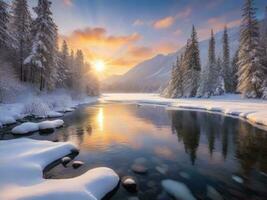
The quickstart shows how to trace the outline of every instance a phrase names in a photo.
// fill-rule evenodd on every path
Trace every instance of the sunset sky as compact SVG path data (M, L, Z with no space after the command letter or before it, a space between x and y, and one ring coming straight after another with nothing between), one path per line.
M60 38L66 39L72 49L83 49L87 61L94 62L98 60L104 61L106 65L105 75L120 74L124 73L138 63L159 54L167 54L175 51L184 45L186 40L190 35L192 23L196 26L200 40L207 38L212 27L216 32L223 29L224 24L227 24L229 28L240 24L241 8L244 0L51 0L53 3L52 8L54 12L54 18L59 28ZM263 17L266 4L266 0L256 0L256 5L259 9L258 14L259 19ZM31 7L38 2L35 0L30 0Z

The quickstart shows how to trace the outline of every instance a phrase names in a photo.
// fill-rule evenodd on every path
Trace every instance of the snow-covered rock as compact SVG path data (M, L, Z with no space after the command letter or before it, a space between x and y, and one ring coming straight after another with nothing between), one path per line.
M29 122L22 123L22 124L17 126L12 129L12 133L15 134L26 134L38 131L54 130L55 129L63 126L64 122L63 120L54 120L52 121L44 121L39 123Z
M1 123L5 125L9 125L17 123L16 122L16 121L15 117L11 116L7 116L3 113L1 113L0 120Z
M123 177L122 180L122 184L127 191L132 192L136 192L137 190L137 185L136 181L133 177L127 176L125 177Z
M37 124L39 124L39 128L40 130L51 129L55 129L63 126L64 125L64 121L62 120L55 120L51 121L44 121Z
M101 199L116 187L119 181L118 175L112 170L108 168L98 168L90 170L80 176L71 179L49 180L43 179L43 169L52 162L59 159L64 156L71 153L71 150L76 148L72 143L55 143L47 141L38 141L24 138L5 141L0 141L0 178L0 199L13 200L17 199L30 200L42 200L46 199L61 200L61 199L68 200L78 199L81 200L92 200Z
M75 169L76 169L82 166L83 164L84 166L84 162L80 161L75 161L72 163L72 167Z
M39 126L38 123L29 122L25 122L27 123L24 123L20 125L13 128L11 132L14 134L26 134L35 132L39 130Z
M232 178L234 181L240 184L243 184L244 181L241 177L234 175L233 174Z
M174 199L181 200L196 200L196 199L186 185L180 182L172 180L163 180L161 183L164 190L172 196L176 198Z
M61 117L64 115L62 113L54 111L49 111L51 112L48 112L47 116L50 118L56 118Z

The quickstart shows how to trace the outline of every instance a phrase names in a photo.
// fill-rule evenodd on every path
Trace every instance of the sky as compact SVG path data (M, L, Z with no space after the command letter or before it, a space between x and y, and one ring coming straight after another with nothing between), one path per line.
M123 74L137 64L158 54L168 54L176 51L184 45L191 32L193 23L197 30L199 40L207 39L210 33L210 29L213 28L215 32L221 31L226 23L228 27L238 26L240 23L243 0L51 0L54 20L57 24L59 29L60 41L66 40L71 48L75 50L82 49L88 62L93 63L100 60L104 62L106 70L101 74L106 77L112 75ZM258 9L257 16L260 20L264 15L264 9L267 4L266 0L255 0L255 4ZM29 2L31 7L37 4L37 0L30 0Z

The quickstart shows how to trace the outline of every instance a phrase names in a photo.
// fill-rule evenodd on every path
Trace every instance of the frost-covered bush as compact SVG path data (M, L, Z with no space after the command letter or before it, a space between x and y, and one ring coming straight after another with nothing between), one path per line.
M48 114L51 110L49 106L45 102L38 98L33 98L25 104L23 110L23 114L29 115L40 116L47 116Z
M66 94L51 94L47 96L44 101L45 101L47 105L48 105L50 109L55 110L59 110L71 107L72 103L72 100L70 96Z
M23 87L18 80L13 69L10 65L6 63L0 62L0 102L13 102L15 101L15 97L23 90Z

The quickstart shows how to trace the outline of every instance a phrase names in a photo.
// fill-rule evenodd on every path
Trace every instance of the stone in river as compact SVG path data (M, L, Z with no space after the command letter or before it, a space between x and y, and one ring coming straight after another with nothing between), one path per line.
M122 180L122 184L127 191L132 192L132 193L137 192L137 184L134 178L129 176L125 176L127 177L123 177Z
M223 200L223 198L219 192L214 188L212 186L208 185L207 188L207 197L213 200Z
M232 179L238 183L243 184L244 181L241 177L234 175L233 174Z
M71 160L71 158L69 157L64 157L61 159L61 163L64 165L62 166L66 166Z
M133 172L140 174L146 174L148 172L148 168L145 166L141 164L133 164L131 168Z
M81 161L74 161L72 165L73 168L76 169L82 166L83 165L85 164Z

